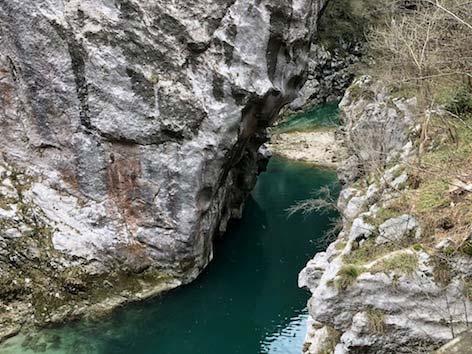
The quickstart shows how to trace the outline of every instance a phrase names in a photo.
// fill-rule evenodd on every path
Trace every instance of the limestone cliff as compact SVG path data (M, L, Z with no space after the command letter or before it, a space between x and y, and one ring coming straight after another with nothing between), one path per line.
M244 199L255 183L255 178L264 158L257 150L266 139L265 130L283 106L292 100L304 82L307 52L324 1L318 0L268 1L213 0L151 1L122 0L106 1L7 0L0 3L0 143L1 147L0 242L0 323L13 334L28 317L37 323L83 314L93 304L116 296L112 305L193 280L211 258L213 237L224 231L229 219L240 215Z
M448 147L445 130L432 133L435 139L419 161L419 150L421 135L415 98L396 97L380 83L364 76L356 81L346 93L340 105L342 126L338 134L338 141L348 151L338 172L343 186L338 203L343 223L342 231L326 252L318 253L300 274L299 285L307 288L313 293L308 305L310 316L304 352L312 354L331 353L426 353L439 347L468 328L472 314L472 237L470 231L470 198L471 184L454 180L459 175L461 179L467 178L467 161L470 157L470 136L462 134ZM451 160L453 155L457 160L454 169L445 170L446 162ZM429 114L441 118L441 110ZM443 155L448 158L438 164ZM455 155L451 151L463 152Z

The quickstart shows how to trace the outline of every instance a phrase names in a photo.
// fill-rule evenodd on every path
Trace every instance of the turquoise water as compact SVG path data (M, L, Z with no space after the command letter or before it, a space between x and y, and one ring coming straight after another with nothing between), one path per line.
M214 260L197 280L191 284L144 303L132 305L118 311L110 318L99 323L81 323L45 332L34 341L25 342L25 337L16 337L0 348L0 353L81 353L118 354L122 353L197 354L257 354L261 353L280 354L300 353L305 332L306 304L309 294L297 286L297 275L307 261L318 251L324 248L323 235L329 227L330 215L312 215L308 217L297 215L287 218L285 209L298 200L306 199L315 190L322 186L335 183L336 177L333 171L313 168L306 165L277 158L273 158L269 164L267 172L261 175L256 187L247 203L242 220L233 223L224 237L217 241ZM35 350L27 349L33 346Z
M304 131L322 128L330 128L338 126L339 122L339 113L338 102L333 102L315 107L306 112L300 113L289 117L283 122L279 124L274 128L274 132L279 133L285 133L295 131Z

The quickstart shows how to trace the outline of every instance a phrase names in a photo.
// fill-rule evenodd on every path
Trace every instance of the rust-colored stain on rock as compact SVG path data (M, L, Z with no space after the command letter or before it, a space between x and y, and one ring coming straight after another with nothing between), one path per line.
M138 222L140 215L144 210L144 202L141 198L141 193L138 180L141 174L141 165L138 154L137 148L133 146L114 144L110 153L110 160L107 167L107 183L108 193L113 201L115 202L120 210L125 221L130 228L130 231L134 231Z

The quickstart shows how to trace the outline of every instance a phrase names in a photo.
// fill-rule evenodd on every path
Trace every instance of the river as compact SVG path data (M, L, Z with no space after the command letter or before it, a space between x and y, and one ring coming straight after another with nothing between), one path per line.
M214 259L205 271L195 282L148 301L128 306L115 312L110 318L94 323L80 322L56 329L44 331L39 335L26 337L21 335L11 339L0 347L0 352L4 354L29 354L33 353L60 354L71 353L86 354L238 354L296 354L300 353L305 333L306 305L309 294L304 290L297 287L297 274L314 254L326 247L323 236L330 226L330 218L334 215L320 214L287 216L286 209L296 201L308 198L312 192L326 185L337 185L335 172L277 158L271 158L267 172L262 174L246 205L242 219L231 224L227 233L216 242Z

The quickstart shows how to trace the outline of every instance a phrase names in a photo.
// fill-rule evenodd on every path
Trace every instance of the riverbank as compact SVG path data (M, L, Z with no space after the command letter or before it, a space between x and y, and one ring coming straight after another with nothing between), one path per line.
M58 326L66 323L70 321L82 319L87 320L95 320L108 317L116 310L121 307L152 298L176 288L182 284L180 280L163 278L162 281L157 281L150 283L141 282L142 289L134 293L128 291L124 291L120 294L111 294L102 300L92 303L86 300L64 304L48 314L48 318L44 319L36 318L35 316L33 303L23 302L19 301L5 308L0 307L0 326L0 352L2 349L1 344L10 338L17 336L21 333L33 333L42 327L53 326Z
M335 137L337 128L339 124L339 115L338 102L331 102L310 108L303 112L286 117L279 123L271 129L271 138L268 146L270 150L274 155L319 166L333 168L337 168L340 154L340 149Z
M276 134L273 135L268 146L271 151L275 155L294 160L305 162L316 165L334 168L338 167L338 162L339 148L336 142L335 135L335 128L322 128L318 130L302 132L291 132Z

